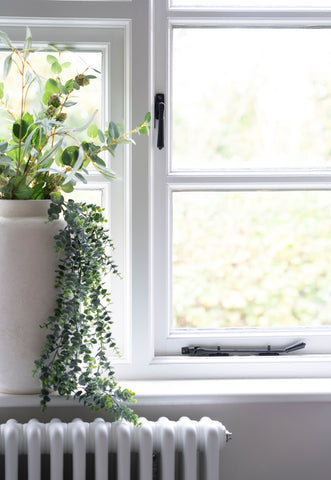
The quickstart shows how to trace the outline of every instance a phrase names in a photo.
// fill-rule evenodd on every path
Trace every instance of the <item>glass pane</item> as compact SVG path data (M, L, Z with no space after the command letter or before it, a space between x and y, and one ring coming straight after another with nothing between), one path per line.
M267 327L317 326L331 325L331 192L268 192L177 192L173 194L173 327L178 328Z
M173 32L173 124L172 169L208 170L239 167L302 167L331 165L331 29L197 28L175 28Z
M90 84L73 93L70 99L78 104L64 110L69 115L66 124L74 127L86 124L96 110L97 112L96 116L93 121L101 128L102 96L102 80L101 75L96 75L97 78L91 80ZM63 83L81 73L86 72L90 66L102 72L102 52L80 51L68 51L66 52L61 52L60 63L71 66L65 66L59 76ZM7 108L11 111L16 119L20 114L20 106L21 98L16 93L21 91L21 77L13 66L10 73L5 82L4 97L2 101L7 104ZM51 66L46 59L47 55L51 54L57 57L57 52L37 52L30 55L29 60L32 66L42 79L57 76L51 70ZM42 95L38 87L37 81L29 89L27 108L31 112L40 110L40 105L42 101ZM6 132L12 127L12 117L7 113L5 108L0 108L0 137L6 137ZM8 52L0 51L0 62L1 68L0 77L0 81L3 81L2 69ZM76 137L83 139L86 137L86 132L76 133ZM88 70L88 74L95 74L93 70ZM7 96L9 100L8 104L6 101Z
M104 206L103 201L103 190L101 189L77 189L77 188L72 192L64 195L66 199L72 199L77 202L79 202L92 203L100 206Z

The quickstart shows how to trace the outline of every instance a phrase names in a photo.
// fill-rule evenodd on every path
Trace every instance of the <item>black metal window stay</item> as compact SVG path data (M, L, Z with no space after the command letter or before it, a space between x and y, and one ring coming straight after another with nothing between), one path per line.
M193 347L182 347L182 355L197 356L219 356L242 355L251 355L270 356L274 355L287 354L297 350L304 349L307 343L301 342L286 347L273 349L268 345L266 349L243 349L237 348L231 349L218 346L214 348L206 348L197 346Z

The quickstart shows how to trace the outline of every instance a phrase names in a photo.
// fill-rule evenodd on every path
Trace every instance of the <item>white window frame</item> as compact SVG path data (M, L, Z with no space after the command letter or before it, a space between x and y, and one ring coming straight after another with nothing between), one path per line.
M164 150L158 151L155 147L156 141L154 137L150 184L150 222L151 242L150 303L151 325L153 329L152 352L149 364L161 377L176 378L188 378L299 377L318 377L331 376L331 327L309 327L273 329L226 329L220 334L219 330L212 331L179 329L171 331L169 327L171 293L168 287L171 281L171 192L182 191L219 191L267 189L271 190L312 189L331 190L331 169L320 168L297 171L284 169L272 174L266 170L255 169L248 173L243 170L220 172L176 172L170 170L171 115L171 32L174 27L204 26L227 27L299 27L303 28L315 26L331 27L330 10L312 9L249 9L232 9L230 13L221 9L183 8L167 8L166 2L156 2L153 44L155 48L152 73L153 95L160 92L166 95L166 130ZM298 341L306 341L307 345L304 351L278 357L258 357L254 356L236 357L189 358L181 356L181 348L187 345L237 347L279 347L293 344Z
M112 234L116 247L115 253L124 278L121 282L124 318L116 314L114 320L122 333L127 355L115 366L118 379L174 379L215 378L330 377L331 359L329 353L318 353L318 347L330 348L330 332L308 332L314 343L304 352L285 357L270 357L187 358L180 355L180 347L201 342L194 332L190 337L183 332L168 338L164 293L164 284L168 277L165 260L169 255L168 240L170 236L168 190L197 188L203 190L207 183L212 190L231 181L232 187L242 180L239 176L216 178L207 174L199 178L194 172L190 175L167 174L167 158L171 113L169 108L170 72L168 35L171 25L194 24L246 24L248 13L251 23L269 25L279 21L301 24L331 26L331 9L309 8L300 10L260 9L239 10L234 8L209 10L176 8L167 9L167 0L138 0L114 2L88 0L81 2L78 10L76 2L66 2L65 14L70 18L57 18L59 5L57 0L13 0L4 6L0 18L0 28L10 33L10 27L21 27L21 39L28 24L35 39L34 29L39 25L47 29L57 28L61 25L73 29L83 27L93 42L101 30L106 34L113 28L123 29L123 69L120 84L110 84L113 94L110 118L117 120L124 117L127 128L140 123L146 111L153 111L155 93L166 93L166 147L162 152L156 149L156 129L152 129L150 138L140 137L132 150L128 147L123 149L123 159L117 158L117 166L122 164L124 169L121 181L112 184L108 199L112 207ZM283 345L303 338L283 332L273 338L260 331L253 340ZM314 171L313 181L327 189L331 188L331 174L325 175L325 171ZM252 188L262 180L260 174L247 180L246 189ZM298 180L309 189L312 172L307 172ZM264 185L277 188L277 178L263 176ZM116 88L124 85L123 98L118 99ZM229 331L228 344L232 343L234 336ZM289 187L294 179L288 174ZM211 344L210 339L203 337L206 343ZM117 308L116 298L112 309ZM289 11L292 18L286 20ZM236 345L241 345L236 336Z

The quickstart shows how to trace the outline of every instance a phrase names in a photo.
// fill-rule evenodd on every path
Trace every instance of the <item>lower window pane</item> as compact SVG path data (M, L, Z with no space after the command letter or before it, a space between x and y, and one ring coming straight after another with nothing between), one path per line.
M313 326L331 325L331 192L321 191L310 191L282 192L173 192L173 263L172 267L173 281L173 328L272 327Z

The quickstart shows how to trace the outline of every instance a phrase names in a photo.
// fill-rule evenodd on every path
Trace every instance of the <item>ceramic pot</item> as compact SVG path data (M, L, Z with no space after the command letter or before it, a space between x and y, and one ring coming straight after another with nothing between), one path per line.
M34 380L31 373L34 368L34 360L38 359L45 340L46 332L39 327L53 312L55 304L56 294L54 287L57 262L54 246L54 235L65 224L61 219L52 223L46 223L49 200L6 200L0 199L0 361L0 393L31 394L40 391L38 379Z

